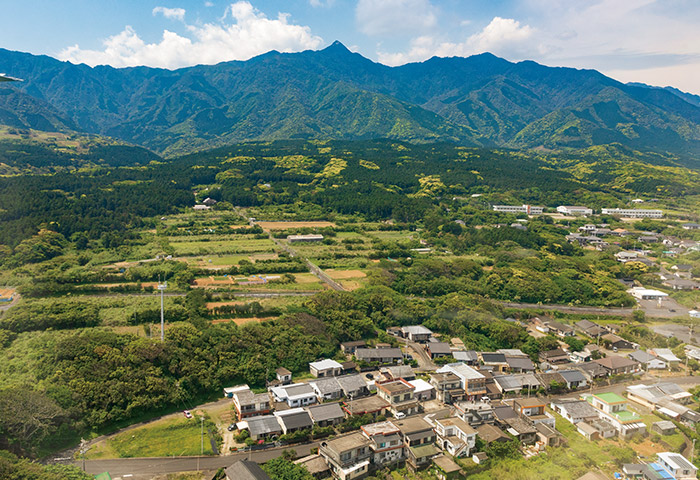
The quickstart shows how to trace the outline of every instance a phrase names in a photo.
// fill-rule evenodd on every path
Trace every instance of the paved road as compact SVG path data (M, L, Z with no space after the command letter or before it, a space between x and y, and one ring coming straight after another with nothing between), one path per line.
M203 470L214 470L227 467L239 460L250 459L260 464L279 456L284 449L294 449L299 457L309 455L312 448L318 447L318 442L310 443L280 448L233 454L228 456L182 457L137 458L86 460L84 469L91 474L97 474L108 471L112 477L132 475L142 478L152 475ZM73 464L82 468L82 461L74 461Z
M407 349L410 349L415 359L418 363L419 369L422 371L433 371L437 370L438 366L434 363L428 354L423 345L415 342L407 341L406 343Z

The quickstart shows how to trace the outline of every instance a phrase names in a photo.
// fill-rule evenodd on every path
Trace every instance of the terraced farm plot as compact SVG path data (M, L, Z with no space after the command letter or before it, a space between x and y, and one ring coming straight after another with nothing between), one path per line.
M351 291L360 288L366 284L366 274L359 270L340 270L328 269L324 271L334 280L341 284L345 289Z
M375 231L367 232L367 235L385 241L404 241L417 240L419 237L419 233L409 231L405 231Z
M206 255L255 254L261 253L268 254L275 254L275 245L270 239L257 239L250 236L233 236L211 236L189 237L169 237L170 246L174 249L176 256Z
M278 222L270 221L261 221L255 223L259 225L264 231L294 229L301 228L320 228L333 227L337 226L333 222L323 221L282 221Z

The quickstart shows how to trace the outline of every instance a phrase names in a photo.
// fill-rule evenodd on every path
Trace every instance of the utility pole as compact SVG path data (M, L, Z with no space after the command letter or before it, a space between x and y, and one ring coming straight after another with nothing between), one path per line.
M167 287L167 281L163 283L159 282L157 287L161 294L161 342L164 342L164 292Z
M197 462L197 470L199 473L200 467L200 459L202 455L203 457L203 427L204 417L203 414L200 418L201 430L200 438L201 442L201 446L200 457L198 457Z

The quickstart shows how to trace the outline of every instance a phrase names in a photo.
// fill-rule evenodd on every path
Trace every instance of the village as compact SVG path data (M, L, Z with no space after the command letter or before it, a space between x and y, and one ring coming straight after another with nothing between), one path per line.
M224 388L224 396L231 398L238 421L229 427L230 435L246 438L247 449L253 450L306 441L313 430L315 439L321 438L317 453L295 460L316 478L359 479L383 469L401 466L412 472L428 471L441 480L466 478L466 473L489 465L488 452L498 452L499 444L513 444L524 458L534 457L550 448L565 445L568 438L557 429L555 416L570 423L575 433L591 443L610 438L625 441L655 435L659 444L669 446L675 442L663 443L664 436L679 435L679 428L695 429L700 420L695 397L675 380L687 380L685 365L668 347L644 350L617 335L618 325L600 325L584 319L571 326L546 317L534 317L526 325L533 334L551 334L562 340L576 335L597 340L574 352L563 340L560 348L539 353L538 363L516 348L487 352L468 351L458 338L442 339L422 325L388 328L393 342L369 345L364 341L345 342L340 347L346 360L320 359L309 364L309 378L295 382L290 371L280 367L266 391L255 393L246 385ZM637 479L696 479L697 468L691 463L693 450L685 439L679 451L660 451L619 467L614 478ZM230 479L263 478L253 462L237 462L226 471ZM613 478L594 468L580 478L590 480ZM699 347L685 346L686 359L700 357ZM682 454L690 451L691 459Z

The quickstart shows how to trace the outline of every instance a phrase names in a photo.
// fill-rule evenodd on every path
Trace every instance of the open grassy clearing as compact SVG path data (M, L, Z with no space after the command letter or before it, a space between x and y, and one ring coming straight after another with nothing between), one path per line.
M276 252L276 246L270 239L257 239L249 237L233 235L229 237L216 237L212 238L208 237L170 237L170 246L174 249L174 256L211 255L242 254L267 253L271 254Z
M256 222L264 231L278 230L282 230L304 228L319 228L336 227L335 223L326 221L286 221L282 222L266 221L260 221Z
M321 290L325 288L323 283L314 275L310 273L297 273L292 274L295 279L295 283L286 283L274 281L281 277L281 274L267 275L257 275L248 277L236 276L216 276L202 277L195 279L193 286L197 288L218 289L222 289L234 291L312 291ZM267 282L263 281L267 276Z
M189 419L177 416L156 421L142 427L138 427L115 435L93 446L86 456L91 459L100 458L158 457L167 456L190 456L199 455L201 450L201 426L198 417ZM204 454L209 455L213 454L207 433L207 427L211 428L212 424L210 420L205 422Z

